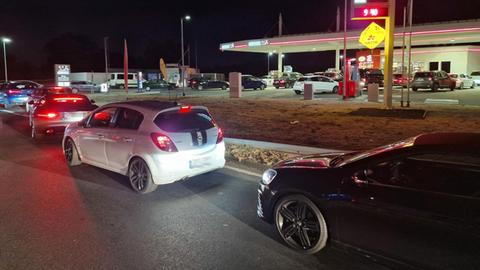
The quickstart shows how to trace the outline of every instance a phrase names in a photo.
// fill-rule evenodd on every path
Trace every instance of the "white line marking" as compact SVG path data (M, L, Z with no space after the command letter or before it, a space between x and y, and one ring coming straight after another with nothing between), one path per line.
M3 109L1 109L0 112L5 112L11 114L18 115L16 116L21 116L27 118L28 116L29 115L20 114L9 110Z
M253 172L238 168L226 165L225 167L224 165L224 168L235 171L241 173L246 174L252 176L261 178L262 176L263 175Z
M459 100L453 99L426 99L424 103L427 104L459 104Z

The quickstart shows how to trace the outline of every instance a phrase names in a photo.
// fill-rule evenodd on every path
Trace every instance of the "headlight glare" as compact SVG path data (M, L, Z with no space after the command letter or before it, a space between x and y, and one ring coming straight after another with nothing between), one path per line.
M269 169L265 171L262 176L262 180L261 183L265 185L267 185L271 183L275 177L276 177L277 173L276 171L272 169Z

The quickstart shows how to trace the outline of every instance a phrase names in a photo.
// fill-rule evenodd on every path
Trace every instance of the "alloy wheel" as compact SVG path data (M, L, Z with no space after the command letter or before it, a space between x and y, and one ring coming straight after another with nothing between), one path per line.
M67 140L65 143L65 147L64 152L66 160L69 163L71 163L73 158L73 144L71 140Z
M133 187L138 191L143 191L146 187L149 180L148 169L145 163L139 159L135 159L137 160L132 161L130 168L129 176L132 187Z
M276 226L283 240L291 247L301 252L311 254L316 252L325 247L328 236L327 227L325 220L319 209L308 199L302 196L290 196L280 201L276 209Z

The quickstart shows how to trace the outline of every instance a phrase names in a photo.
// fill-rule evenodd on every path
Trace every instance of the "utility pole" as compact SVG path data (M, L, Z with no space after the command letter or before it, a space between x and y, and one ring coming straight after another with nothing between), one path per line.
M412 75L411 64L412 66L411 59L412 55L411 50L412 38L412 34L413 28L412 30L413 18L413 0L409 0L409 33L408 52L409 56L408 57L408 73L407 102L407 107L410 107L410 95L411 81L413 80Z
M108 56L108 41L109 37L104 37L104 45L105 63L105 81L107 82L109 78L109 73ZM108 86L108 83L107 84Z
M278 57L277 63L278 77L281 77L283 68L283 55L281 51L279 51L277 55ZM278 28L279 37L281 37L283 33L283 20L282 15L283 14L279 13L279 30Z
M346 100L348 96L347 95L347 80L348 82L347 73L347 24L347 5L348 0L345 0L344 3L344 39L343 58L343 99Z
M404 107L404 96L403 81L405 77L405 46L406 40L405 42L406 36L406 15L407 9L405 5L403 13L403 24L402 47L402 62L401 66L402 72L402 76L401 95L401 107Z
M392 109L392 86L393 82L392 78L393 68L393 55L394 41L395 19L395 0L388 0L388 16L385 21L385 26L387 33L385 40L385 50L384 81L384 107L387 109Z

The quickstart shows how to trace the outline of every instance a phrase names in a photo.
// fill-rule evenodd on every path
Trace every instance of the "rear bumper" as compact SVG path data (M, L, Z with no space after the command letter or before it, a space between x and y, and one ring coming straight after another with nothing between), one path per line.
M425 88L431 88L432 86L432 82L413 82L411 85L411 87L416 88L420 88L418 89Z
M154 183L158 185L167 184L186 178L198 175L222 168L225 166L225 144L223 142L216 145L215 148L205 153L194 155L187 153L177 152L179 153L163 153L151 155L144 158L145 159L151 171Z
M36 117L33 121L35 126L35 129L40 133L46 133L48 129L48 133L57 134L63 134L65 129L67 125L77 122L78 121L57 120L41 120L37 118Z

